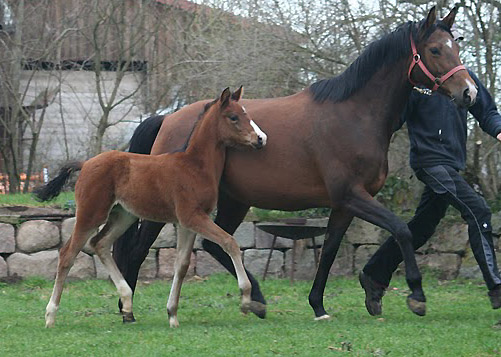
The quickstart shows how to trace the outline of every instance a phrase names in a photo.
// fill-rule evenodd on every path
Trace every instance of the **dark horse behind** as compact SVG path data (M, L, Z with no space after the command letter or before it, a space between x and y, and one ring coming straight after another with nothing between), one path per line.
M391 136L412 90L412 83L422 85L448 96L458 105L468 106L474 102L477 90L468 83L474 83L461 64L458 46L453 40L450 30L456 14L455 8L443 20L437 20L434 7L421 22L408 22L369 45L361 55L339 76L318 81L299 93L287 97L241 101L256 123L268 134L268 146L259 152L240 152L229 149L220 188L216 223L232 235L252 205L265 209L298 210L314 207L328 207L332 209L318 270L309 297L316 319L329 318L323 306L323 295L329 271L337 253L342 238L353 218L357 217L388 230L400 245L405 263L406 280L412 292L406 300L410 309L418 315L425 315L425 297L411 239L411 234L405 222L372 198L384 184L388 170L387 154ZM178 150L182 147L206 101L201 101L187 106L175 113L161 117L152 117L139 126L131 141L130 151L157 154ZM135 287L139 268L163 224L143 221L138 229L129 230L114 246L113 255L130 286ZM235 275L231 259L216 245L204 239L202 247ZM252 285L252 300L262 303L262 310L256 314L262 318L265 314L265 300L254 277L247 272Z

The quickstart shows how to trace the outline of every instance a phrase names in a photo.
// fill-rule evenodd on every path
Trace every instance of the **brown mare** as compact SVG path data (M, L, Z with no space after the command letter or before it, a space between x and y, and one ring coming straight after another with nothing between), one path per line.
M269 144L260 152L240 152L229 150L221 182L216 223L229 233L233 233L244 218L250 206L268 209L299 210L314 207L332 207L330 218L319 267L308 299L317 319L329 318L323 306L323 294L329 272L344 234L355 216L388 230L398 241L404 257L406 279L412 292L407 299L411 311L421 315L425 314L425 297L421 284L421 276L415 260L410 231L405 223L372 198L384 184L388 172L387 154L391 136L412 90L410 81L432 88L438 83L438 91L452 98L458 105L469 106L475 101L476 89L468 84L472 81L461 65L458 46L453 40L450 32L456 13L455 8L443 19L437 21L434 7L422 21L403 24L395 31L370 44L346 71L339 76L319 81L299 93L287 97L244 101L247 110L270 138ZM181 146L193 124L193 118L206 102L195 103L164 117L152 117L139 126L131 142L131 151L158 154L172 151ZM130 286L135 287L139 267L163 225L143 221L139 230L130 230L114 246L114 257ZM203 241L203 247L235 275L229 257L217 246L208 241ZM248 273L252 285L251 300L262 303L258 316L265 317L265 301L256 280ZM429 78L420 65L410 66L420 60L431 73ZM411 37L417 48L416 56L411 50ZM434 77L448 74L441 81Z
M187 270L196 232L220 246L232 259L242 294L241 310L246 313L251 307L251 286L244 269L239 248L233 237L216 225L208 216L216 206L220 178L223 170L227 147L245 147L262 148L266 143L266 136L249 117L244 109L238 102L242 92L242 88L231 94L227 87L222 93L220 98L200 108L202 112L194 129L185 152L152 156L112 151L101 154L85 162L69 164L62 168L60 175L38 191L38 196L44 200L59 194L62 186L72 171L82 170L75 187L76 209L76 222L71 238L60 251L56 279L52 295L46 310L46 327L52 327L55 323L56 312L60 302L64 281L77 255L91 237L91 245L108 271L119 293L123 306L122 311L124 322L134 321L132 309L132 291L120 272L110 253L110 247L139 217L157 222L179 222L180 229L174 279L167 306L171 327L178 327L177 310L181 285ZM102 223L106 225L97 234L97 229Z

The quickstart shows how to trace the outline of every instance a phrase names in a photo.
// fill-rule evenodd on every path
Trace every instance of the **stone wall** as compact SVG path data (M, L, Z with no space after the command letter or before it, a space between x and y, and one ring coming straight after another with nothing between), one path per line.
M58 250L70 236L76 218L69 218L61 221L31 220L18 224L0 223L0 278L17 275L21 277L40 276L50 279L54 279L58 257ZM460 223L448 223L444 222L439 227L433 238L418 251L417 259L420 266L436 270L442 279L452 279L459 276L471 278L481 278L479 270L472 256L468 243L467 226ZM388 234L379 228L359 220L355 220L347 232L332 268L331 275L342 275L346 276L357 274ZM152 247L140 271L140 279L171 279L173 275L173 266L175 258L176 234L176 225L167 224ZM243 259L247 268L261 280L270 251L272 236L258 229L253 222L243 222L234 235L242 250ZM78 279L91 278L106 279L108 276L101 263L90 247L87 244L77 258L75 265L70 272L70 277ZM292 249L293 241L278 237L268 270L268 276L277 278L288 277L291 271ZM298 241L294 275L295 279L313 279L315 272L314 251L311 239ZM202 249L201 242L198 237L192 255L188 276L206 276L224 270L211 256ZM501 231L501 215L493 216L493 225L497 236ZM321 248L323 237L316 237L317 248ZM494 244L499 245L497 237Z

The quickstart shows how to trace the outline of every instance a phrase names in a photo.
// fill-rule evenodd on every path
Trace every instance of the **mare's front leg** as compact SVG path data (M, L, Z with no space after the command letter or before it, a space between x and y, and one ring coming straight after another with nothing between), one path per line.
M177 317L177 313L180 293L183 281L189 268L190 260L196 235L197 234L187 229L180 224L178 227L178 234L176 250L176 258L174 268L174 276L167 305L167 310L169 317L169 323L171 328L178 327L179 323Z
M353 215L345 211L337 210L333 210L330 215L327 232L322 249L318 268L315 277L314 282L309 295L309 302L314 311L315 316L315 320L320 320L329 319L330 317L324 308L323 300L324 292L329 273L338 251L343 237L353 218Z
M408 306L416 315L424 316L426 312L426 299L422 287L422 278L415 258L412 240L412 235L407 224L373 198L369 193L362 189L357 190L353 190L346 198L344 207L358 217L389 231L397 242L400 247L405 265L406 280L411 291L407 299Z
M228 233L233 234L241 223L249 210L249 206L243 204L233 199L222 190L220 189L217 207L217 215L215 219L215 223ZM250 308L253 313L260 318L265 318L266 314L266 301L260 289L257 279L246 269L246 273L252 285L251 294L251 304ZM236 273L234 267L233 262L220 246L208 240L204 239L202 243L203 248L221 264L236 278Z
M246 313L250 310L251 302L250 294L251 290L251 285L243 265L240 249L234 238L213 222L208 215L203 212L194 213L191 210L189 215L181 215L178 217L179 223L189 229L198 233L207 239L221 246L221 247L230 257L233 263L237 277L239 287L242 293L241 306L241 311Z

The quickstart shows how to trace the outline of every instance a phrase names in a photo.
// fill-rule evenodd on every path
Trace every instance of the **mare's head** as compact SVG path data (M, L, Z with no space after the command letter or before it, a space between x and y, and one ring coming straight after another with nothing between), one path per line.
M451 30L457 11L454 7L449 14L442 19L437 21L435 6L429 12L426 19L420 22L417 31L412 36L415 47L409 69L408 76L411 83L422 84L430 89L435 90L450 97L457 105L467 107L472 105L475 101L477 93L477 88L474 82L462 64L459 55L459 44L454 40Z
M267 136L253 121L245 109L239 102L242 96L243 91L243 87L241 87L232 94L228 87L223 91L221 95L212 105L216 113L218 124L219 139L223 142L225 146L234 147L250 147L259 149L266 145Z

